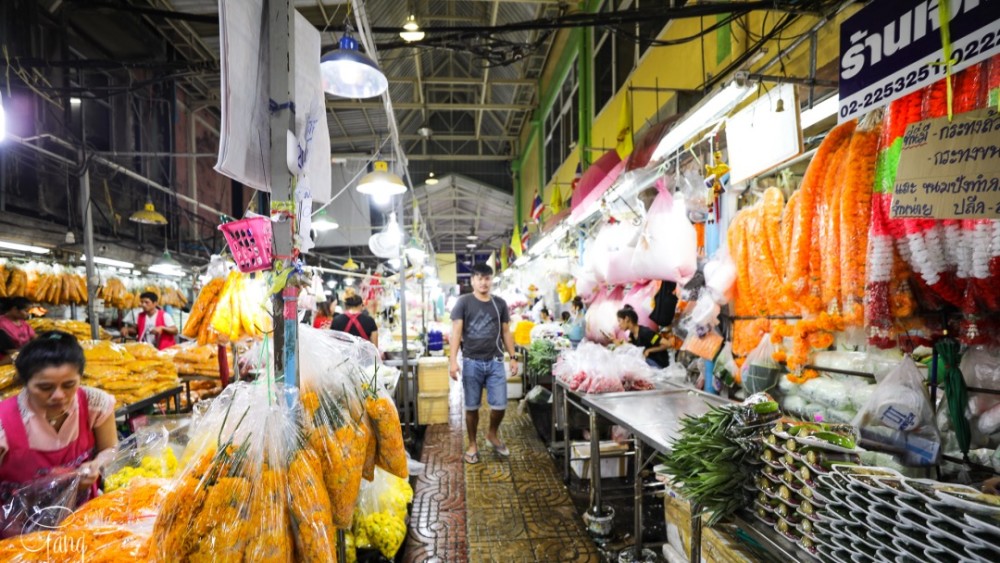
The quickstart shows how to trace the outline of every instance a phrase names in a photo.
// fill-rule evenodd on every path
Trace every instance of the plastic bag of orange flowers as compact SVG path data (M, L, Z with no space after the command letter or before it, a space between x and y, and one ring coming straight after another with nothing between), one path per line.
M225 562L230 561L291 562L295 554L288 497L288 461L294 441L296 423L290 407L295 405L281 385L238 383L226 389L198 421L182 463L185 468L164 500L153 529L149 559L155 561L187 562L204 561Z

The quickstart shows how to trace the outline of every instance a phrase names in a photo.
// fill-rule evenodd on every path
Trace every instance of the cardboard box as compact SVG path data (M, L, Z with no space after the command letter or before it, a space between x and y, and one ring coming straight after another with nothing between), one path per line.
M600 441L601 464L600 469L601 478L622 477L626 476L626 457L602 457L606 455L617 455L628 451L628 445L618 443L611 441ZM590 461L591 453L591 442L571 442L572 458L587 458L578 460L570 460L570 466L576 476L588 481L591 477Z
M519 375L518 377L507 380L507 396L508 400L515 400L523 398L523 380Z
M439 358L433 357L428 358L420 358L418 361L418 387L419 393L428 393L433 394L444 393L448 393L451 380L449 374L449 359L443 357Z
M752 563L758 560L751 551L736 541L724 530L702 526L701 560L710 563ZM670 546L688 558L690 557L691 527L691 515L689 502L673 494L668 487L664 500L665 515Z
M449 416L449 395L446 391L445 393L420 393L417 397L417 424L423 425L434 424L447 423Z

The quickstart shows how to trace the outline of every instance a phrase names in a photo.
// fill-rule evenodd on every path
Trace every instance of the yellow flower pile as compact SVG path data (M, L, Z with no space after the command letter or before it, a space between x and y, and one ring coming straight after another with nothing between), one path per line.
M356 545L363 548L370 547L377 549L387 558L393 559L405 539L407 531L406 525L407 507L413 496L413 492L408 482L379 469L373 482L362 484L362 500L355 514L353 530Z
M104 481L105 492L110 492L126 486L133 480L137 478L164 478L173 477L177 470L178 465L176 457L172 449L167 447L160 456L145 455L141 460L140 465L136 467L128 466L109 476Z
M84 385L101 389L115 396L118 405L134 403L180 385L177 369L172 361L147 343L135 343L124 345L113 344L108 341L82 341L86 363L82 380Z

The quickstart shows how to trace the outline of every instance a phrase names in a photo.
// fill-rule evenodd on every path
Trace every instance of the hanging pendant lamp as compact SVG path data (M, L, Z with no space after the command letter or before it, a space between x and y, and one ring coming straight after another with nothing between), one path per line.
M401 178L396 174L389 172L387 162L379 160L374 163L374 170L363 177L357 185L358 192L377 198L383 199L389 197L405 193L407 189Z
M343 264L342 269L349 271L356 271L359 269L359 265L353 261L353 258L349 256L348 261Z
M324 91L329 94L346 98L360 99L380 96L388 89L388 80L376 63L367 55L358 51L358 41L345 32L339 41L339 48L329 52L322 56L320 65Z
M143 208L133 213L129 218L129 220L137 223L151 225L166 225L168 222L166 218L161 213L157 212L151 200L147 200L147 201Z
M425 34L421 29L416 20L415 15L411 14L407 19L403 27L403 31L399 33L400 38L407 42L412 42L424 40Z

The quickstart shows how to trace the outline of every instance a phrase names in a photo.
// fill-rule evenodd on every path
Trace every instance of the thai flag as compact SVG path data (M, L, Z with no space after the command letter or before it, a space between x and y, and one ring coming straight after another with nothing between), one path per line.
M527 250L528 246L528 240L530 236L528 225L527 223L522 225L520 239L522 252Z
M531 214L532 219L536 221L536 222L540 220L542 214L544 209L544 204L540 194L536 194L533 204Z
M571 182L571 191L575 191L582 177L582 163L578 163L575 173L574 177Z

